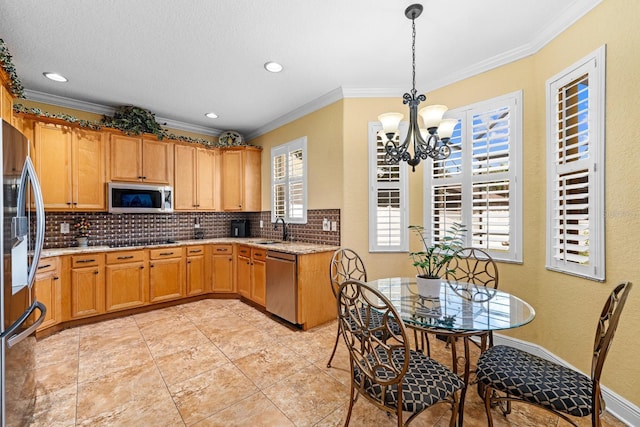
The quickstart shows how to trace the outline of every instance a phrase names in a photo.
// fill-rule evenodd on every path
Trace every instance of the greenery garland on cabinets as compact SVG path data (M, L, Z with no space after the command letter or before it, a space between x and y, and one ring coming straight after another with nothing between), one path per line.
M24 93L24 88L20 80L17 75L15 68L11 60L12 57L3 39L0 38L0 65L2 68L8 75L10 79L10 89L13 95L19 98L25 98Z
M142 108L133 106L121 106L116 108L113 116L104 115L101 122L106 126L120 130L129 135L136 135L144 133L150 133L156 135L160 141L168 136L168 132L162 128L155 118L155 114Z

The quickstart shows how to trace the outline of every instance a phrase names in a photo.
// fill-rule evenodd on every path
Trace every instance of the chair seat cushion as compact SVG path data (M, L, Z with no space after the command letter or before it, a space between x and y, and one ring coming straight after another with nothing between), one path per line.
M370 312L370 318L368 327L372 330L381 326L384 317L382 312L372 309ZM400 327L396 321L392 319L388 319L388 327L391 332L396 335L400 335ZM377 331L373 333L378 339L386 340L388 337L380 331ZM358 309L360 318L366 318L367 313L365 308L361 307ZM358 329L357 323L350 318L348 320L350 324L351 331ZM353 313L355 314L355 310Z
M497 345L482 353L478 361L476 373L478 381L495 389L529 402L550 408L557 411L580 417L590 415L592 410L592 380L585 375L563 366L512 347Z
M402 410L414 413L419 412L438 402L445 400L458 390L465 386L461 378L439 363L420 352L410 350L410 359L408 369L402 381ZM379 401L383 388L380 384L371 381L369 377L361 375L358 366L354 364L354 379L357 384L361 383L362 377L364 377L364 390L371 396ZM384 402L387 407L397 408L398 396L398 388L396 384L386 387ZM398 348L393 350L392 357L396 366L402 366L404 362L404 349ZM387 380L393 378L394 374L384 369L377 369L377 375L382 380ZM375 351L383 363L389 363L388 353L379 346ZM366 357L372 362L372 355Z

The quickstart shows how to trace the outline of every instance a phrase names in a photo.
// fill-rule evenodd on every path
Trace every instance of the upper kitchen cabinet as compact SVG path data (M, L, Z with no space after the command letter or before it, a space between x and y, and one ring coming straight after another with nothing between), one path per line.
M110 179L114 181L139 182L165 184L171 185L173 181L173 144L155 139L112 134L110 141Z
M1 67L0 70L0 118L10 123L12 122L13 96L9 89L10 81L9 77Z
M222 208L226 211L246 211L255 212L261 210L261 149L254 147L237 147L232 148L227 148L222 151Z
M219 150L200 147L175 144L174 154L175 163L174 210L203 211L211 211L220 210L220 154Z
M36 169L41 184L45 209L54 210L105 210L105 140L104 133L52 123L36 122L34 129L35 153Z

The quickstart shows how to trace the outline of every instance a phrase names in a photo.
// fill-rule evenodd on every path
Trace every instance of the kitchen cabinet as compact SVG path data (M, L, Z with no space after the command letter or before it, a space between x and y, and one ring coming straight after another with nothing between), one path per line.
M77 128L73 128L54 123L36 122L34 130L36 169L42 188L45 209L52 210L105 210L105 133Z
M205 249L203 245L197 245L195 246L188 246L186 249L187 253L186 264L186 295L190 296L204 293L208 291L206 270L205 265Z
M229 244L210 245L209 264L212 272L211 276L212 290L213 292L228 293L235 292L234 281L233 245ZM249 292L245 292L245 296L249 297L250 293L250 289Z
M226 211L248 211L253 212L261 210L261 149L254 147L236 147L222 149L222 209Z
M0 119L3 119L8 122L11 123L12 114L13 110L13 97L10 91L2 84L0 87Z
M201 211L209 211L220 210L220 181L219 177L220 165L220 154L219 150L176 144L174 148L175 169L174 202L174 209L178 210Z
M34 283L36 298L46 306L46 314L43 323L38 327L37 332L49 327L57 324L61 321L62 315L62 298L60 274L60 261L58 257L42 258L38 264Z
M106 257L105 280L105 294L106 312L114 311L142 306L148 304L149 298L149 275L147 272L148 259L146 251L142 250L135 250L131 251L127 251L107 252Z
M137 182L153 183L173 185L173 144L168 142L158 140L145 137L140 137L112 134L110 140L110 179L114 181Z
M70 294L71 318L74 319L97 315L105 312L105 255L101 253L95 254L84 254L71 257L71 287Z
M184 262L184 249L181 247L173 247L169 248L165 248L149 250L149 302L153 303L180 298L185 295Z
M256 248L244 245L240 245L238 251L237 282L237 288L239 294L262 306L265 306L266 298L266 249Z

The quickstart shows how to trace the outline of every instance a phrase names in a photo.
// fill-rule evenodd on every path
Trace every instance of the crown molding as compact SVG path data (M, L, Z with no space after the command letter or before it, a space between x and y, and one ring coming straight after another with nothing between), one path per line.
M84 111L96 114L105 115L113 115L115 110L114 107L104 105L46 93L32 90L25 90L25 95L27 99L47 104ZM223 131L216 129L170 119L162 117L156 116L157 121L167 127L173 129L213 136L217 136Z

